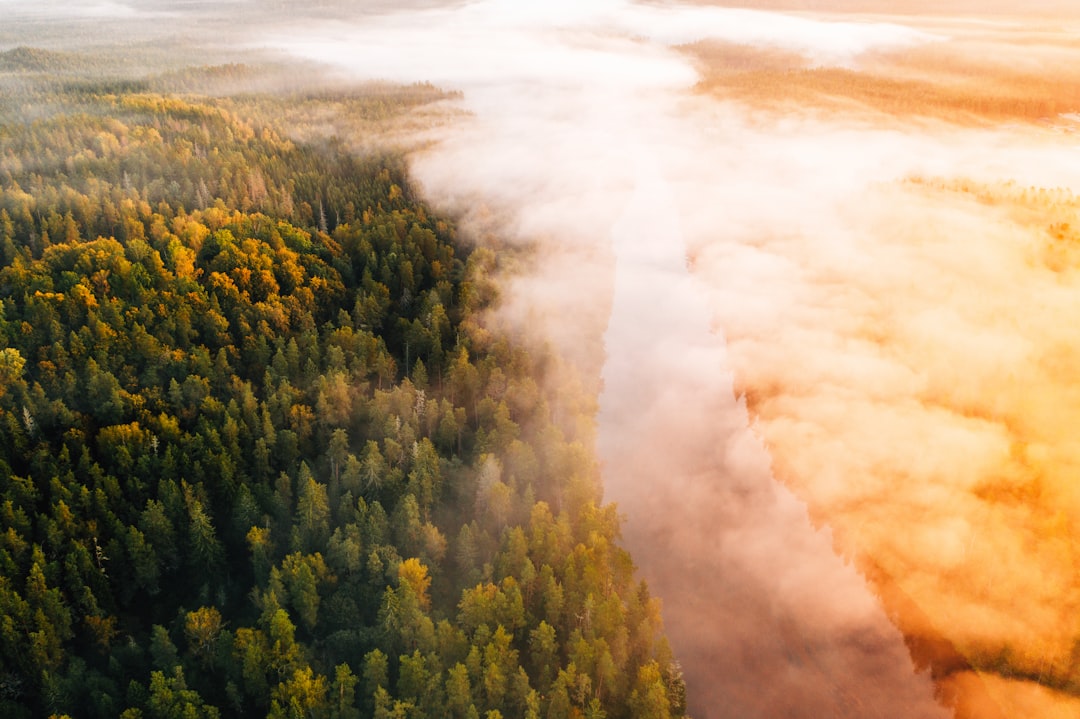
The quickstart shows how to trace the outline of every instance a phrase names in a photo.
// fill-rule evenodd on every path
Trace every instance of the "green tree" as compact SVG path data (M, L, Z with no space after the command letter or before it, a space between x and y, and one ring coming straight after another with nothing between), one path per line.
M329 535L329 502L326 486L317 482L306 465L302 463L298 479L298 495L296 513L296 527L299 534L299 551L309 552L326 546Z
M359 719L361 714L355 703L355 688L359 680L352 672L348 664L340 664L335 667L335 678L330 691L332 709L330 715L334 719Z
M171 677L166 677L163 672L155 671L151 673L146 715L148 719L218 719L220 713L217 708L206 704L198 693L188 687L181 667L176 666Z

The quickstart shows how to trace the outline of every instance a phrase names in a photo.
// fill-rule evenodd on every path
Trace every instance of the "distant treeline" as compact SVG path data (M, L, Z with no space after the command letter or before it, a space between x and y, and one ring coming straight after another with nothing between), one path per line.
M796 53L740 47L719 43L701 43L683 48L699 60L704 74L698 90L760 106L786 110L799 106L805 109L862 112L870 110L893 116L941 118L960 122L1016 120L1033 121L1056 121L1059 115L1080 111L1080 77L1069 71L1045 75L1032 72L995 70L991 65L980 65L964 58L912 51L900 57L875 57L859 69L814 65Z

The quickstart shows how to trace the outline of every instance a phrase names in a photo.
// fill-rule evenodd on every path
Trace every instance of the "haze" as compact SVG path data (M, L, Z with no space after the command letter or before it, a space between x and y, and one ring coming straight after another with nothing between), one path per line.
M0 33L0 50L27 43L19 28L30 28L55 46L73 26L85 37L102 22L199 47L199 28L243 20L233 37L251 52L320 63L327 76L353 81L430 82L462 94L416 135L394 139L410 148L412 169L429 200L456 216L471 242L513 242L532 249L535 263L505 274L500 311L488 319L527 341L552 345L566 362L564 377L594 391L606 495L625 513L624 539L665 608L665 621L689 683L691 713L697 717L1065 717L1080 714L1077 548L1080 388L1078 225L1080 52L1068 3L773 2L732 9L710 3L510 2L320 4L299 13L278 2L102 2L26 4L0 0L14 22Z

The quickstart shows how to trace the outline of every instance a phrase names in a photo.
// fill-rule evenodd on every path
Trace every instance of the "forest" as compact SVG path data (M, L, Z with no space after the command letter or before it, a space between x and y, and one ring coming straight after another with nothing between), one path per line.
M201 83L246 75L239 65L182 72L149 81L70 79L62 54L23 48L0 54L0 649L0 715L7 717L380 717L610 717L674 717L685 715L685 684L664 638L659 608L621 545L616 507L603 504L592 440L565 388L545 379L556 359L485 326L480 315L499 300L494 276L513 248L475 248L457 239L453 221L433 215L411 185L403 158L391 152L356 153L332 138L293 139L273 121L275 101L296 115L304 102L368 107L373 119L397 116L439 94L427 86L364 98L249 95L235 100L198 94Z

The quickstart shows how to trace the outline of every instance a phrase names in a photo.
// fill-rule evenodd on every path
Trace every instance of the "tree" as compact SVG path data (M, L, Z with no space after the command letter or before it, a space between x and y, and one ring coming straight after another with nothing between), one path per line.
M151 635L150 652L153 668L168 674L172 674L173 669L179 665L179 654L169 635L168 631L163 627L155 624L152 628Z
M346 430L339 428L332 431L328 446L327 457L330 467L331 485L330 500L335 502L341 491L342 486L341 477L342 472L345 468L349 455L349 442Z
M428 575L428 569L417 558L408 558L399 565L398 572L399 583L401 587L408 589L416 599L421 609L425 610L430 607L431 601L428 595L428 589L431 583L431 579Z
M329 719L333 708L327 699L327 679L323 676L314 674L310 667L294 670L287 679L279 683L272 693L272 699L268 719Z
M359 573L363 566L364 558L362 540L359 527L355 524L349 524L343 527L336 528L328 543L326 560L329 567L339 575L353 575Z
M399 662L399 674L397 684L397 694L401 699L408 700L419 707L431 700L433 692L437 694L442 688L432 684L437 683L438 675L429 671L427 659L417 649L410 655L401 655Z
M387 656L377 648L367 653L364 658L363 681L365 695L369 698L374 697L378 689L386 689L389 685L389 665Z
M529 652L530 664L536 688L542 693L546 693L555 675L558 665L558 646L555 629L545 621L541 621L529 634Z
M164 504L159 500L149 499L146 503L146 507L140 515L139 527L152 547L162 569L168 571L176 567L179 560L179 553L174 525L168 516Z
M185 634L187 638L190 652L203 661L208 661L212 659L216 641L223 628L223 621L220 613L215 607L201 607L200 609L187 613L185 620Z
M298 496L296 512L296 527L299 537L299 545L295 548L301 551L309 552L325 546L329 536L329 503L326 485L316 482L306 464L302 462L298 478Z
M188 536L189 561L197 576L207 576L215 579L222 565L224 554L211 518L206 512L201 501L197 498L190 487L185 486L185 498L189 515Z
M0 350L0 398L4 395L13 384L21 378L25 364L25 360L17 349L9 347Z
M332 708L330 715L332 719L360 719L360 711L355 705L355 688L359 680L352 672L348 664L340 664L335 667L335 678L330 691Z
M671 715L671 709L667 693L666 685L659 666L656 661L650 661L639 668L632 692L629 701L629 705L635 717L640 717L644 719L668 719Z
M199 693L187 687L182 667L176 666L170 678L160 671L152 671L147 704L147 719L219 719L220 715L218 708L206 705Z
M387 472L387 466L376 441L369 440L366 444L361 463L361 477L364 483L364 489L368 491L376 491L381 488Z
M318 619L318 611L321 601L319 587L332 585L335 580L320 553L309 555L296 552L285 557L282 563L280 571L281 580L287 592L290 605L294 608L303 626L310 632L314 629Z
M158 594L160 590L159 582L160 574L159 560L154 549L140 530L133 526L128 526L126 536L126 547L138 586L151 596Z

